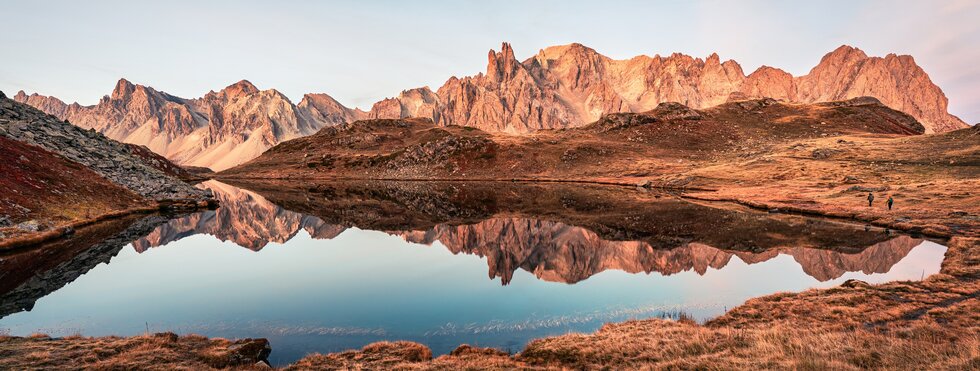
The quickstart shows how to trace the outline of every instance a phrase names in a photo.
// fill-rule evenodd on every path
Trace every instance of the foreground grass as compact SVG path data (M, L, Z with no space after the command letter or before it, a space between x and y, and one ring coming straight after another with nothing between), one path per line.
M219 338L213 339L196 335L178 336L172 333L161 333L152 335L138 336L126 338L114 337L91 338L79 336L53 339L39 333L26 338L14 337L0 337L0 369L93 369L116 370L147 369L210 369L251 367L268 355L268 342L263 339L228 340Z

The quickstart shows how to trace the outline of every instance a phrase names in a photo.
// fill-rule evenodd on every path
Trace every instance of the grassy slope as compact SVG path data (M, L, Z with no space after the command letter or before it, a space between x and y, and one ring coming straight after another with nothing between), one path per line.
M0 137L0 181L0 189L4 190L0 196L0 215L8 215L14 223L30 220L35 220L48 227L66 224L95 217L109 212L148 205L147 201L132 192L105 179L81 165L58 156L41 148ZM13 228L7 228L2 231L10 238L21 232Z

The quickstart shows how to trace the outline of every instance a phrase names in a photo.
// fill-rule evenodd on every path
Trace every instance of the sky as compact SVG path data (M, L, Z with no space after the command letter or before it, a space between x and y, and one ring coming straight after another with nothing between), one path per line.
M182 97L194 98L246 78L262 89L276 88L297 103L304 93L327 93L349 107L369 108L376 100L397 95L403 89L426 86L436 89L451 76L473 75L486 70L487 52L509 41L521 61L548 46L579 42L615 59L679 52L703 58L716 51L724 59L735 59L747 74L762 65L775 66L796 75L806 74L824 55L842 44L856 46L870 55L911 54L949 98L950 112L973 124L980 120L980 0L920 1L516 1L165 1L0 1L0 89L10 96L20 90L55 96L67 101L93 105L122 78Z

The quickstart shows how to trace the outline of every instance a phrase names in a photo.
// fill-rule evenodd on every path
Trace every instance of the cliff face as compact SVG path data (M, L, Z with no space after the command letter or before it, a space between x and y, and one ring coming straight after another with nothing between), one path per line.
M442 125L457 124L477 127L484 130L519 133L542 129L575 127L598 120L603 114L622 112L645 112L664 102L677 102L699 109L715 106L730 100L768 97L789 102L811 103L843 100L865 96L875 97L890 107L910 114L925 125L928 133L949 131L965 127L965 123L947 112L947 98L910 56L869 57L855 47L843 46L828 54L805 76L795 77L781 70L764 66L746 77L739 63L730 60L722 62L716 53L703 60L676 53L666 57L639 56L628 60L613 60L579 44L551 47L522 62L516 61L511 46L505 43L499 52L490 51L486 75L450 79L438 92L440 114L430 118Z

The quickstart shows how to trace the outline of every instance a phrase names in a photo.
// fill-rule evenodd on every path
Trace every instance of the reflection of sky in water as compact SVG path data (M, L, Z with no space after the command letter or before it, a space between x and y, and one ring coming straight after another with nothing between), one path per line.
M453 255L439 243L429 246L412 244L386 233L351 229L330 240L314 240L304 231L284 245L272 244L257 253L204 235L196 235L138 254L128 246L107 265L101 264L65 287L37 301L34 309L0 319L0 328L19 336L38 331L58 335L133 335L149 330L231 337L267 337L273 342L273 362L287 363L311 351L327 352L359 347L370 342L385 339L410 339L428 344L437 353L444 353L464 342L519 351L530 338L576 331L594 331L604 322L659 316L665 312L685 311L701 320L716 316L752 297L783 291L799 291L814 287L831 287L851 278L872 282L915 280L938 271L946 248L926 241L884 274L847 273L842 277L824 283L806 275L795 260L786 254L751 266L734 257L722 270L710 269L702 277L690 270L666 277L659 274L631 274L614 270L602 272L574 285L541 281L522 269L517 271L510 285L502 286L498 279L489 280L486 260L472 255Z

